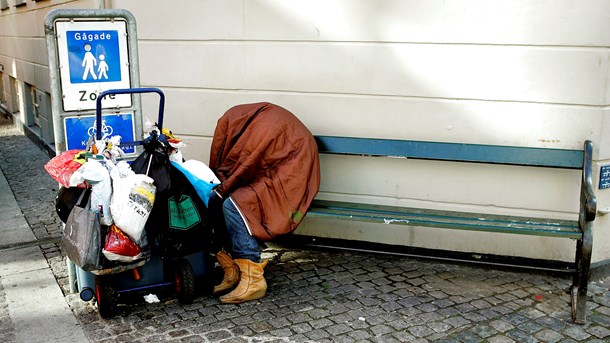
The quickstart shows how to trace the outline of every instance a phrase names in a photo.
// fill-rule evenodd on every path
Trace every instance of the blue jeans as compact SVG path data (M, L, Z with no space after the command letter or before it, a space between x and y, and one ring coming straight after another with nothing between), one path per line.
M248 259L256 263L260 262L260 249L257 241L248 231L247 226L231 198L230 198L223 202L223 210L227 231L228 237L230 241L231 249L230 253L234 259Z

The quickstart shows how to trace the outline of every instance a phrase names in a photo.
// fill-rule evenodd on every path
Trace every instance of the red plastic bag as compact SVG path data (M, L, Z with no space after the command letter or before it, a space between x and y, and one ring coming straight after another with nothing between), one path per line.
M70 178L73 173L83 165L75 160L73 158L83 150L68 150L54 157L48 162L46 163L44 167L51 177L65 187L68 188L70 187ZM84 183L77 186L81 188L86 188Z
M127 262L127 263L135 261L141 258L142 256L141 250L138 245L133 242L127 235L114 225L111 225L107 234L104 247L102 252L107 259L111 261Z

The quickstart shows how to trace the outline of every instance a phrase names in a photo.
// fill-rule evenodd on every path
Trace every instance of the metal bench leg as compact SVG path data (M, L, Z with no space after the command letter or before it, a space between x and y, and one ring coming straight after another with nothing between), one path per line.
M578 324L586 324L586 307L588 284L590 275L590 271L592 248L592 236L591 223L584 224L583 239L577 242L576 255L576 267L577 269L574 275L573 284L571 288L572 312L573 321Z

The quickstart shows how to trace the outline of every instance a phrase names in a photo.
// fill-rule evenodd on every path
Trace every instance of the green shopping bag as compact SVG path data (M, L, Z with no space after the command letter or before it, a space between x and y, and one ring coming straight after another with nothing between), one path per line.
M171 229L182 230L187 230L200 223L201 223L201 217L193 201L189 195L182 194L178 200L174 195L168 198L169 217L169 226Z

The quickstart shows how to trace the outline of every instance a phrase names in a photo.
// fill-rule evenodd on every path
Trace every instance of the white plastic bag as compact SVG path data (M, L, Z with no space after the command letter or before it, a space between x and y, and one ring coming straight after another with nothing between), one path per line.
M200 161L196 160L188 160L181 164L186 170L187 170L191 173L198 178L207 182L215 184L219 184L220 180L216 176L212 170L204 163Z
M100 215L100 223L103 225L110 225L114 222L111 213L110 204L112 193L112 187L110 175L104 164L108 161L100 160L89 160L73 173L70 179L70 186L75 187L85 181L92 185L91 202L91 209L99 211Z
M175 149L170 153L169 158L169 160L178 163L182 163L183 159L183 156L180 150L179 149ZM170 144L171 146L171 143Z
M109 138L104 139L104 146L103 150L100 150L105 157L116 163L117 158L125 158L125 153L120 147L121 136L117 136L113 136Z
M153 184L153 179L143 174L133 174L126 177L113 179L114 192L112 197L111 208L115 225L131 238L135 242L140 244L146 222L150 214L154 201L156 192L156 188Z

